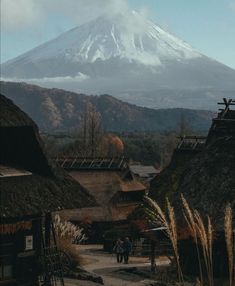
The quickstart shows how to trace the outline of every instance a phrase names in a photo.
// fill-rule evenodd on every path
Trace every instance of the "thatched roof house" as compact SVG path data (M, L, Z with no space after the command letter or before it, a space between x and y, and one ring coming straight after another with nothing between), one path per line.
M215 221L223 223L223 213L227 204L230 203L233 209L235 210L235 137L222 137L217 139L208 145L202 153L194 157L188 165L186 174L181 180L177 193L183 193L185 197L190 203L192 207L197 209L203 213L211 215Z
M213 266L215 275L220 276L227 275L227 256L224 232L224 214L226 205L230 204L235 214L235 111L231 109L231 105L224 108L213 121L205 144L196 145L185 141L181 141L174 153L170 164L152 181L150 189L149 196L159 203L164 209L166 205L166 197L168 197L174 206L176 214L179 243L179 250L182 268L185 273L197 275L199 276L198 259L191 233L183 216L181 197L181 193L186 198L191 208L198 210L207 225L207 215L211 216L213 228L216 233L213 242ZM141 230L153 227L146 218L145 205L144 208L140 208L133 212L131 218L136 226ZM157 235L154 231L154 236L146 235L152 239L157 241Z
M219 112L217 117L213 119L211 128L208 135L205 149L199 154L193 158L187 166L187 172L182 178L177 193L182 193L189 200L192 207L197 209L203 213L208 214L212 217L218 228L222 227L225 207L229 203L235 211L235 110L232 110L230 105L229 105Z
M94 204L94 200L82 186L63 171L54 166L47 157L44 150L38 133L38 129L34 122L27 115L4 96L0 95L0 155L0 195L1 199L0 210L0 218L25 216L64 209L77 208L83 206L89 206Z
M201 136L183 136L179 137L179 141L178 145L174 151L170 162L168 166L161 172L151 181L150 186L149 196L153 198L158 201L161 205L165 205L165 198L173 199L174 195L177 191L181 182L181 179L187 171L188 165L191 160L204 149L205 145L205 138Z
M55 236L50 236L54 229L51 217L51 212L64 209L77 208L84 206L91 206L95 204L94 200L84 188L61 169L57 168L49 160L46 155L41 142L37 127L33 121L21 110L5 97L0 94L0 199L0 233L1 237L0 242L0 283L4 283L4 285L39 285L39 274L42 278L42 283L46 283L51 285L48 281L55 281L55 277L60 280L63 286L63 271L56 246ZM53 260L48 258L53 254Z
M217 228L222 227L223 214L226 204L230 203L235 211L235 111L230 108L226 108L220 112L217 117L213 120L211 128L208 135L205 147L200 149L200 152L192 153L175 151L170 164L152 183L149 196L164 205L166 195L175 202L176 208L179 204L179 199L181 192L185 197L191 206L202 212L205 215L210 215L216 223Z
M70 159L73 164L69 169L68 159L67 162L66 169L68 173L84 187L89 193L89 194L95 198L99 206L91 208L82 208L75 211L63 212L67 219L68 218L79 221L89 220L93 222L109 222L122 221L126 220L129 214L138 206L146 192L146 188L143 184L136 180L129 169L128 164L121 158L100 158L96 159L88 158L80 160L79 158ZM63 165L63 159L59 162ZM75 163L82 161L82 164Z

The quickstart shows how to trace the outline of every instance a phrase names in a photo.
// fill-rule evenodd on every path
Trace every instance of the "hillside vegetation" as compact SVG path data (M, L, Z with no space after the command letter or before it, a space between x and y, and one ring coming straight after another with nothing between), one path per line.
M41 130L49 132L69 130L74 130L80 126L87 106L92 106L101 114L104 131L111 131L119 132L128 131L157 131L157 132L178 130L182 119L186 122L191 129L197 132L207 131L210 125L214 113L209 111L182 109L178 108L174 109L152 109L141 107L124 102L109 95L92 96L88 96L84 94L75 93L59 89L49 89L24 83L6 82L1 82L1 93L11 99L21 108L35 120Z

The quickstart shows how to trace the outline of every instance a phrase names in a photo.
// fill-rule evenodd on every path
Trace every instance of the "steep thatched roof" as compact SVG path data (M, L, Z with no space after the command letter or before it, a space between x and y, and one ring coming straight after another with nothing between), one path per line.
M174 194L178 189L181 182L182 177L186 171L188 165L190 161L196 154L196 153L187 152L175 150L172 157L170 164L159 174L151 181L150 186L149 196L157 201L164 207L166 197L173 199Z
M36 129L38 128L31 118L18 107L10 100L1 94L0 95L0 127L11 127L28 126L32 126Z
M191 207L198 210L204 215L210 215L216 223L217 228L221 227L223 223L223 214L226 206L229 202L235 211L235 144L234 121L223 120L223 121L214 120L211 127L206 146L198 153L187 153L175 151L170 164L165 170L152 181L149 196L157 201L164 206L165 198L167 197L172 200L179 212L181 207L180 200L180 194L184 194ZM226 119L231 118L235 119L235 113L231 110L226 115Z
M188 165L193 158L198 154L202 152L205 148L205 144L206 138L205 136L197 136L178 136L179 142L173 153L171 160L168 166L155 177L150 183L150 193L149 191L150 196L157 200L163 207L166 201L166 196L169 199L173 199L174 194L178 189L182 178L187 171Z
M178 191L183 176L187 169L187 165L188 165L190 161L197 153L186 150L180 150L176 149L173 154L170 164L162 171L154 177L154 178L150 183L150 187L148 196L157 201L159 205L164 209L166 205L166 197L172 201L175 195ZM128 218L135 225L140 229L138 230L148 229L154 227L154 225L151 225L148 215L146 211L146 203L143 203L130 214Z
M0 178L0 184L1 188L0 192L1 196L0 212L2 217L15 217L36 214L43 212L54 211L64 209L82 208L85 204L87 206L95 204L91 196L76 182L70 178L65 176L62 178L41 176L36 174L29 176L23 176Z
M0 196L1 200L0 209L0 217L12 217L28 215L34 215L43 212L94 205L94 200L82 186L63 171L54 166L53 163L48 160L38 133L38 129L34 122L22 111L9 100L0 94L0 152L0 165L7 167L25 170L33 175L21 176L0 176Z
M235 137L222 137L218 138L206 147L204 151L193 158L187 166L187 168L181 178L180 181L175 198L178 202L180 192L183 193L185 197L190 203L192 207L197 209L203 213L211 215L216 222L221 225L223 222L223 214L226 206L229 202L235 211Z

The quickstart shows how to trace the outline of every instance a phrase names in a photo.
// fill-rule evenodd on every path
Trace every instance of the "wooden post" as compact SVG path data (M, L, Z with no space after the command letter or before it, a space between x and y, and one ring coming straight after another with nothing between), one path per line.
M151 272L154 272L155 274L156 269L156 265L155 261L156 255L156 242L152 240L151 241Z
M45 216L45 247L50 247L50 243L51 227L51 213L47 213Z
M46 213L45 216L44 225L45 229L44 236L44 255L47 256L49 252L50 242L51 224L51 213ZM50 266L48 265L47 264L47 260L44 266L45 267L44 272L45 270L44 285L47 286L51 286L51 279L48 268ZM44 259L46 260L48 259L46 258Z

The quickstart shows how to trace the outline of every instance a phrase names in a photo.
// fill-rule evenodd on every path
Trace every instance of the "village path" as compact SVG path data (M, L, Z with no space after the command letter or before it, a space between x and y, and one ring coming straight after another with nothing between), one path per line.
M148 258L138 257L130 257L129 264L118 264L114 255L109 254L102 251L102 245L86 245L84 246L79 246L79 252L81 260L81 263L84 269L90 272L92 272L102 277L105 286L144 286L149 285L153 281L132 273L127 270L136 267L150 267L150 262ZM80 285L81 286L97 286L101 284L99 284L92 282L82 281L76 282L73 280L66 280L66 286ZM165 264L164 260L158 264Z

